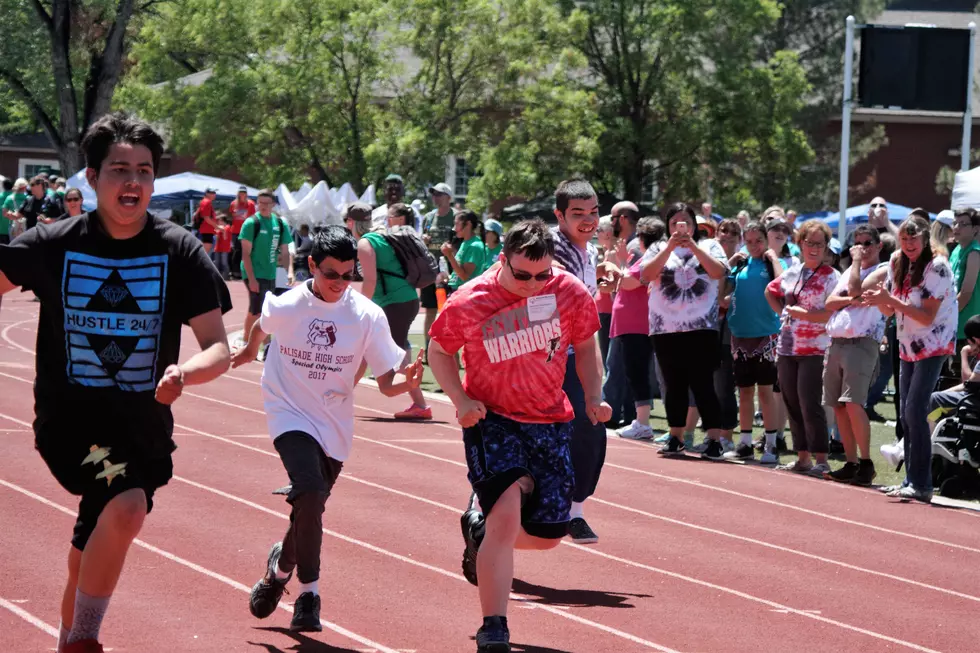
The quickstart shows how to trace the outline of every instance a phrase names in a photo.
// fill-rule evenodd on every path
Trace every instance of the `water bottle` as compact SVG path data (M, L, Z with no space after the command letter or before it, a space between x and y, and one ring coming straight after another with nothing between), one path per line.
M448 276L449 272L448 261L443 257L439 257L439 265L440 273Z

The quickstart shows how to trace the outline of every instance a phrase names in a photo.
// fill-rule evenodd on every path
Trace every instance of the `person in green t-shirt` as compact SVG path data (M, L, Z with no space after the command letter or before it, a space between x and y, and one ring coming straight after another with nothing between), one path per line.
M0 206L0 215L2 215L2 222L0 222L0 234L4 234L8 243L15 222L18 218L18 212L26 200L28 195L27 190L28 189L26 180L19 178L13 187L13 191L5 198Z
M266 189L257 194L257 213L247 219L243 224L239 237L242 247L241 273L249 293L249 304L244 323L244 334L251 334L252 327L261 314L262 307L266 294L275 290L276 271L280 260L288 261L288 283L292 286L294 279L293 258L289 255L288 244L292 238L289 228L285 221L272 212L276 202L274 191Z
M406 351L405 362L411 363L411 345L408 338L410 328L419 311L420 303L416 288L407 282L404 269L387 237L391 230L409 227L414 234L415 211L403 202L388 205L387 229L378 229L365 233L358 243L358 260L363 278L360 292L381 307L386 316L392 338L397 345ZM394 413L395 420L431 420L433 415L421 390L416 388L408 390L413 402L407 409ZM365 228L355 222L355 230ZM363 363L358 375L363 373L365 364Z
M958 310L957 351L961 349L965 341L964 327L968 319L980 313L980 290L977 285L978 275L980 275L980 244L977 240L980 214L973 209L964 209L955 211L952 229L957 245L950 257L950 262L953 272L957 295Z
M488 219L484 222L485 232L485 240L486 254L483 272L489 269L499 258L502 251L503 227L501 223L494 219Z
M463 211L455 216L454 227L455 234L463 241L454 257L451 243L446 242L442 245L441 252L448 259L453 271L448 283L450 289L454 291L466 282L483 272L486 258L486 250L484 242L484 226L474 211Z
M0 187L0 212L2 212L4 204L9 196L13 194L13 190L14 184L13 180L4 178ZM9 244L10 239L9 234L11 225L11 221L0 213L0 244Z

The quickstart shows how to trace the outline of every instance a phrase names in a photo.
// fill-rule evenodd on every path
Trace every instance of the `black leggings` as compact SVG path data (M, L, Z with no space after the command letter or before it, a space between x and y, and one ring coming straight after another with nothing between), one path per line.
M722 428L720 404L714 388L713 374L719 363L719 336L716 330L700 330L688 332L657 334L652 336L653 345L661 370L664 382L663 392L668 424L672 428L683 428L687 420L689 390L693 395L705 430Z
M648 404L653 398L650 380L650 373L653 350L653 344L650 337L642 334L623 334L615 337L621 342L626 374L631 392L637 405Z

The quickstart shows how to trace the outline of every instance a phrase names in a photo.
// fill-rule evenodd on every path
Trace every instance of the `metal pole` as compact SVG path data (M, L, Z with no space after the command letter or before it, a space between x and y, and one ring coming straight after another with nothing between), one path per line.
M842 108L841 145L839 203L838 240L844 244L847 230L847 221L846 214L848 199L850 137L852 92L853 78L854 38L855 20L853 16L848 16L846 20L846 38L844 72L844 83Z
M964 171L968 170L970 166L971 135L972 125L973 77L974 77L973 68L974 67L976 26L975 22L970 22L968 27L970 32L970 42L967 71L967 84L966 103L963 121L963 133L961 147L961 164L960 169Z

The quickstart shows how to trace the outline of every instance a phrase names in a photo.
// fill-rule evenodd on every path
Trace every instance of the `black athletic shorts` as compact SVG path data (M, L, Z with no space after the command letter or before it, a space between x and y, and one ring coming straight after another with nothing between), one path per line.
M259 292L255 293L250 290L248 280L244 281L249 294L249 301L248 314L255 316L261 315L262 307L266 293L275 293L276 287L276 280L256 279L259 287ZM246 340L249 334L245 334Z
M521 477L530 476L534 483L533 492L526 499L522 508L521 522L524 529L529 535L547 539L559 539L566 536L574 487L574 474L570 447L572 423L531 424L518 422L488 411L487 416L475 426L463 430L463 438L468 469L468 478L479 499L484 514L489 514L500 496Z
M420 289L420 302L421 308L428 309L437 309L436 284L434 283Z
M387 319L392 338L397 345L407 351L412 350L408 338L409 332L412 324L419 312L419 299L387 305L382 308Z
M777 382L777 372L775 362L769 360L762 354L749 357L735 357L733 363L733 371L736 386L740 388L748 388L760 385L767 385L774 386Z
M207 244L214 244L214 234L199 233L199 237L202 243Z
M133 425L134 432L111 431L67 410L64 418L38 419L34 423L35 447L55 478L69 493L81 497L71 543L77 550L83 550L105 507L113 498L125 491L136 488L142 489L146 496L148 514L152 510L154 490L167 484L173 473L171 453L175 447L171 441L151 454L145 446L136 445L141 436L139 423Z

